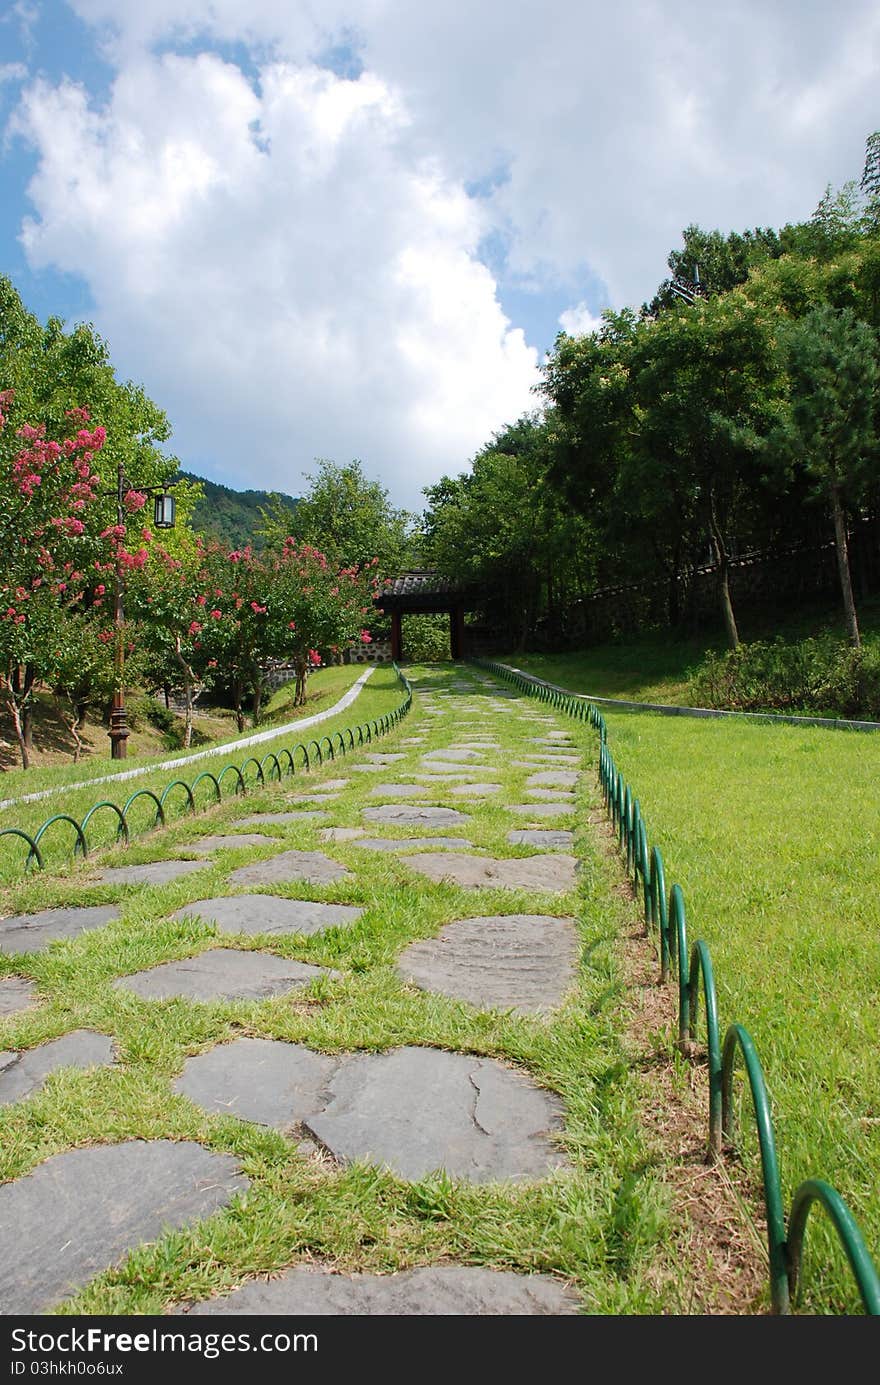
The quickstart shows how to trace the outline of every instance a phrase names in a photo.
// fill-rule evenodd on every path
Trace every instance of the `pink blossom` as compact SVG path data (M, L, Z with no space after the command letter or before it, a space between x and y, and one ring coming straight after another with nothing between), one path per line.
M188 632L190 636L194 635L202 629L202 625L200 622L193 620L190 624Z
M127 510L132 513L138 512L145 506L147 498L145 493L135 490L130 490L123 496L123 502Z
M105 593L106 589L105 585L102 582L95 587L95 596L101 596Z
M360 641L364 644L368 644L372 642L372 637L370 633L365 629L360 632Z
M211 609L210 615L212 619L217 620L222 619L222 612L218 609Z

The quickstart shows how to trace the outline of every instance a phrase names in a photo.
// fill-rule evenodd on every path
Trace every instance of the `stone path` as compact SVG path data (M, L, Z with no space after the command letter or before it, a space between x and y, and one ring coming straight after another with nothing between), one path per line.
M350 757L345 775L261 791L262 806L180 845L181 859L107 867L89 877L105 890L119 887L119 902L53 908L0 920L0 954L38 954L58 942L70 944L118 919L112 935L115 965L106 982L106 1013L131 1000L231 1003L275 1000L289 1016L320 977L357 1011L357 973L345 949L383 923L369 883L372 870L384 890L403 891L391 976L402 1005L430 1007L457 1002L475 1012L504 1012L532 1025L547 1025L577 986L579 951L574 833L552 821L574 815L582 759L559 723L485 676L458 675L418 697L423 732ZM326 1052L319 1043L274 1036L250 1018L246 1035L200 1022L167 1080L168 1090L210 1116L224 1115L280 1132L297 1159L317 1150L329 1169L367 1162L411 1182L442 1173L472 1184L515 1184L569 1175L563 1100L523 1068L502 1058L399 1040L391 1027L384 1046ZM52 1155L0 1188L0 1312L44 1313L132 1248L219 1210L248 1185L235 1158L192 1143L159 1138L104 1144ZM253 1279L221 1298L175 1308L197 1314L565 1314L577 1311L578 1298L559 1278L458 1264L428 1265L394 1274L336 1273L327 1265L281 1265L271 1280ZM43 1043L26 1028L0 1051L0 1105L13 1110L64 1068L121 1070L113 1035L79 1027ZM0 1034L52 1002L27 975L0 977ZM444 917L428 937L411 900L423 897ZM471 917L466 900L488 889L496 892L489 911ZM169 904L140 905L136 886L152 886ZM230 869L229 852L252 852L255 858ZM536 896L537 912L523 912L522 891ZM507 743L513 726L521 728L513 756Z
M577 1297L549 1276L525 1275L482 1268L444 1265L385 1275L346 1275L313 1266L297 1268L271 1280L253 1280L224 1297L194 1305L187 1310L193 1315L373 1315L390 1316L415 1315L556 1315L577 1313Z
M97 1148L75 1150L48 1158L27 1176L0 1187L0 1312L6 1315L37 1314L46 1311L128 1251L166 1231L211 1214L249 1184L230 1155L212 1153L195 1143L156 1140L128 1142Z

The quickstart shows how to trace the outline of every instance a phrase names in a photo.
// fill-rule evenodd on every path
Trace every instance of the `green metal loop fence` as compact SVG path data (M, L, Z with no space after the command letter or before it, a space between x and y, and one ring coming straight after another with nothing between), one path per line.
M832 1186L820 1179L806 1179L794 1192L786 1226L782 1188L768 1092L757 1050L748 1030L736 1022L728 1027L722 1047L714 975L708 944L697 939L689 953L684 893L675 883L667 897L663 859L659 847L649 847L646 825L637 799L616 766L607 743L607 727L601 711L586 699L554 690L535 678L490 661L477 659L472 662L530 694L590 724L599 733L598 774L601 793L636 892L641 888L646 928L657 936L662 982L677 971L679 1045L686 1054L695 1049L701 990L705 1009L709 1096L708 1156L714 1159L735 1145L734 1072L738 1055L743 1058L759 1144L767 1235L771 1303L775 1313L788 1314L800 1287L803 1246L810 1207L820 1203L844 1250L866 1314L880 1317L880 1278L855 1219L846 1202Z
M133 804L141 797L149 798L155 806L156 812L153 826L165 825L165 818L164 807L160 799L151 789L139 789L128 798L123 806L122 811L126 818ZM197 778L193 787L199 782ZM217 784L219 801L219 786ZM214 780L215 786L218 781ZM201 774L199 778L205 777Z
M154 806L155 814L151 827L167 825L166 803L174 790L183 790L186 813L195 814L198 810L195 793L201 781L208 781L213 789L213 803L222 803L224 779L233 775L235 795L248 793L247 769L255 767L254 781L264 787L267 781L265 766L270 765L268 779L281 781L284 776L282 761L286 760L286 773L291 777L297 774L296 753L302 751L302 769L311 770L309 747L315 747L319 766L323 763L322 743L327 743L330 761L335 761L337 751L330 736L324 736L321 742L298 743L291 748L268 752L260 761L252 755L240 764L229 763L216 775L206 770L201 771L191 783L179 778L168 783L159 794L146 787L132 793L121 808L110 800L103 800L89 808L81 823L68 814L54 814L33 835L20 828L14 827L0 830L0 837L14 837L25 842L28 848L24 864L27 871L34 863L40 871L46 869L45 856L40 844L49 829L60 822L72 826L75 834L74 854L86 858L90 851L86 828L100 809L110 810L117 816L117 839L129 843L131 835L130 810L139 799L148 798ZM393 712L379 719L334 733L339 742L338 753L344 755L354 749L394 728L410 711L412 704L412 686L395 662L392 667L404 691L404 698Z
M117 816L118 822L116 838L124 840L127 845L129 841L129 831L125 811L109 800L104 800L93 806L85 815L80 825L84 838L87 826L93 816L101 809L111 809Z

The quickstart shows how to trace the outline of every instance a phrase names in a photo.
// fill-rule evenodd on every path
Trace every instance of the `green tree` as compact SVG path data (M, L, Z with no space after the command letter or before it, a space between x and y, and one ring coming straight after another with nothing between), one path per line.
M328 460L320 460L308 490L299 501L293 514L276 498L264 512L264 532L271 547L279 551L287 537L293 537L297 543L316 546L336 568L356 566L379 558L379 568L383 575L405 569L412 562L413 516L392 506L386 490L376 481L368 481L358 460L342 466Z
M850 642L858 648L860 637L850 570L847 531L847 511L857 508L871 480L878 453L877 414L880 367L877 333L847 308L839 310L825 303L785 327L783 340L790 387L789 415L778 433L779 455L785 466L803 466L814 498L828 505L833 524L841 592Z

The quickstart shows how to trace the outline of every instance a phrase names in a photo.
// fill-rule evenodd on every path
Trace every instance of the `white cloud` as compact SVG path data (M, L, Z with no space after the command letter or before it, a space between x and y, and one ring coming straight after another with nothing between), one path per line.
M795 0L731 0L723 6L659 0L566 0L541 10L529 0L450 0L430 7L407 0L181 0L68 0L99 37L119 74L106 110L95 110L76 88L36 86L18 117L40 155L26 244L34 265L54 264L88 279L115 354L172 412L179 448L216 456L232 478L252 456L257 480L296 488L313 455L358 456L409 502L440 469L458 469L491 432L534 404L535 356L499 307L493 276L479 263L481 239L490 232L508 248L502 281L575 304L558 318L566 329L595 322L586 303L636 304L651 297L686 223L729 229L808 217L826 186L860 173L865 137L877 125L880 13L872 0L840 0L834 7ZM341 43L355 49L364 67L360 81L341 81L315 65L321 52ZM484 196L465 196L469 184L492 185ZM230 59L193 54L214 44Z
M180 454L216 458L219 470L239 483L298 490L315 457L361 458L403 504L420 505L420 488L462 464L504 422L532 406L537 356L501 313L492 276L475 256L485 225L481 210L435 160L418 157L406 148L407 118L398 96L374 74L349 82L313 66L276 62L264 68L256 91L238 68L214 55L140 54L126 62L104 110L95 110L80 86L38 82L27 91L15 127L36 145L40 161L29 192L37 212L22 233L30 262L84 275L96 300L96 319L120 362L170 413Z
M602 315L594 315L585 302L580 302L575 307L567 309L558 317L559 324L564 331L571 336L580 336L592 334L602 326Z

